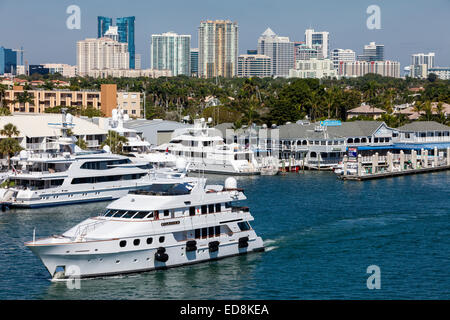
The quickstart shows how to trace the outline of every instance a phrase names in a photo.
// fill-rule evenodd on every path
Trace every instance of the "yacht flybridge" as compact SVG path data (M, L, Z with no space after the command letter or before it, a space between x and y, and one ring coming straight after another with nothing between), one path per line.
M163 178L178 179L186 174L182 168L178 170L164 171L155 170L148 162L133 162L126 156L111 154L108 148L95 152L76 152L73 137L67 137L67 131L71 124L71 115L63 115L62 135L57 141L60 147L59 153L41 153L31 154L25 150L21 152L19 156L12 158L13 164L13 172L10 172L8 178L10 187L0 189L0 204L2 208L9 207L24 207L28 208L117 199L132 190L146 189L159 179Z
M206 121L202 118L194 121L194 126L190 128L183 128L175 131L170 142L159 146L155 150L177 156L185 159L189 164L189 170L199 172L238 175L253 175L261 173L253 151L242 146L236 143L228 144L224 143L221 133L216 129L208 127Z
M73 276L92 277L139 272L178 266L222 258L235 255L264 250L263 242L248 223L253 220L248 208L235 206L234 202L246 199L242 190L237 188L235 179L230 177L225 182L225 186L215 185L206 185L206 178L184 178L177 182L160 180L153 184L149 190L132 192L110 204L105 212L99 216L90 218L84 221L62 234L25 243L42 261L53 279L69 278Z

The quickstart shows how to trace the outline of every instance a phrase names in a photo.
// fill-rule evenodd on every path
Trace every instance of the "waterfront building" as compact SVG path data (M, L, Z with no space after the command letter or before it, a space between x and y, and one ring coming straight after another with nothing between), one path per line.
M329 59L320 59L312 58L308 60L300 60L296 61L296 68L289 71L289 78L316 78L320 79L325 78L333 78L337 77L337 73L333 65L333 61Z
M199 54L199 49L197 48L194 48L190 49L190 58L191 76L194 77L198 77L198 72Z
M356 60L356 52L350 49L333 49L331 53L331 59L333 62L333 67L337 70L338 70L340 61L341 62L355 62Z
M270 77L272 73L272 68L271 59L269 56L256 54L246 54L238 56L238 77L258 77L262 78L266 77Z
M17 54L14 50L5 48L4 47L0 47L0 75L7 74L15 74L17 66Z
M199 61L198 68L199 76L205 78L209 78L221 76L229 78L235 76L237 72L238 42L238 24L229 20L208 20L206 21L201 21L199 29Z
M357 60L360 61L365 61L369 62L376 61L383 61L384 59L384 45L377 44L374 42L370 42L370 44L364 46L363 54L362 55L358 55Z
M400 63L396 61L384 60L386 61L356 61L352 62L344 61L339 62L338 71L338 76L351 77L360 77L370 73L378 74L385 77L393 77L400 78Z
M106 37L97 39L90 38L77 42L77 66L79 75L83 76L89 74L90 71L95 70L118 69L129 69L129 55L127 43L122 43Z
M105 69L103 70L93 70L89 71L86 75L90 77L97 78L106 78L110 77L117 78L123 78L121 77L129 78L146 77L151 78L168 77L172 77L172 72L169 70L140 69Z
M171 70L173 76L183 75L190 76L191 72L190 63L190 49L191 35L179 35L173 32L168 32L161 34L153 34L151 37L151 68L157 70Z
M313 30L315 29L307 29L305 32L305 42L306 46L310 48L317 49L320 54L319 54L318 58L324 58L324 59L329 57L329 46L330 48L329 41L329 32L321 31L323 32L317 32Z
M136 66L135 61L136 58L135 53L135 16L116 18L116 26L113 26L113 22L112 18L98 16L98 38L110 37L117 41L121 43L126 43L127 45L129 63L128 64L130 69L135 69Z
M450 80L450 67L434 67L428 69L428 74L434 73L435 74L436 74L439 79L444 80Z
M81 108L91 107L102 111L105 116L111 116L113 108L117 108L117 103L127 102L127 104L122 103L122 107L130 116L137 117L142 117L141 106L141 93L135 92L127 92L128 96L125 99L122 92L117 92L117 86L114 84L101 84L101 91L87 90L81 91L59 90L46 90L42 89L28 90L24 90L22 86L14 86L13 89L5 91L5 107L9 108L11 113L29 113L36 114L45 113L46 108L51 108L59 106ZM32 102L21 103L15 102L19 96L26 91L30 95Z
M20 133L16 138L24 150L35 152L41 152L58 151L59 145L55 140L55 128L50 126L49 123L61 123L61 114L15 114L11 116L4 116L0 117L0 128L7 124L11 123L16 126ZM87 120L75 116L72 118L74 125L72 129L74 136L78 139L82 139L86 142L88 149L99 148L106 138L108 132ZM5 137L0 136L0 140Z
M413 78L421 78L423 79L428 77L428 69L427 64L414 64L416 65L411 65L409 68L409 73L408 75Z
M173 137L175 130L184 128L185 129L191 126L183 123L172 121L168 121L160 119L147 120L145 119L132 119L124 122L124 127L128 129L135 130L140 133L141 133L143 138L147 141L154 147L170 142Z
M258 38L258 54L263 55L270 56L272 63L272 76L277 77L288 77L290 69L294 68L294 43L290 41L289 37L285 37L276 35L270 28L267 28L262 35Z
M66 64L58 63L47 63L42 65L44 66L42 67L49 69L49 74L54 74L58 73L62 75L63 77L70 78L75 77L77 74L77 67Z

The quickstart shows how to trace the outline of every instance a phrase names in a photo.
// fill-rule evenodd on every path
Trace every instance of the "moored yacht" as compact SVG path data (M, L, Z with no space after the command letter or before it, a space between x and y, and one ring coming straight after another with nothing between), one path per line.
M178 266L222 258L235 255L264 250L263 242L248 223L253 220L248 208L235 206L234 202L246 199L243 190L237 188L235 178L227 178L225 186L215 185L206 185L206 178L185 178L181 181L173 182L160 181L152 185L150 190L133 192L111 203L103 214L87 219L64 233L47 238L29 242L24 244L40 258L53 279L66 278L73 276L92 277L139 272Z
M160 178L178 179L186 175L183 170L160 171L155 169L147 162L132 162L129 157L110 153L108 147L99 151L75 151L76 148L74 138L67 136L67 131L70 126L71 115L63 115L62 136L56 141L60 146L59 152L53 153L30 153L24 150L17 156L12 158L13 170L8 176L8 187L0 189L0 204L2 208L9 207L22 207L29 208L97 201L113 200L123 196L132 190L138 190L147 188Z
M199 172L224 174L235 175L251 175L260 174L259 166L253 151L236 143L226 144L219 131L213 128L209 128L206 121L202 118L194 121L194 127L179 129L174 132L173 137L169 143L163 144L154 149L160 152L173 154L178 157L184 158L189 164L189 170Z

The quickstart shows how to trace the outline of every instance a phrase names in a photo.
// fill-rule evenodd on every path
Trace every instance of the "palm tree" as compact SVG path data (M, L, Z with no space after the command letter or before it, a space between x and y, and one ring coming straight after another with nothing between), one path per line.
M11 123L7 123L0 131L0 135L5 136L6 136L9 138L13 137L14 136L18 136L20 133L16 126Z
M127 143L128 141L127 137L121 136L118 132L110 130L109 130L107 138L102 144L101 147L103 147L107 144L110 148L112 153L119 154L121 154L123 150L123 145Z
M86 150L87 148L87 144L85 140L81 138L78 138L77 142L76 143L77 146L83 150Z
M29 91L25 91L23 92L18 94L16 98L15 98L13 102L14 104L19 103L19 106L23 104L24 106L26 103L33 104L34 102L34 100L32 95L27 92Z
M8 171L10 168L10 157L16 153L21 151L23 149L20 145L18 141L15 139L11 137L16 136L18 136L20 133L16 126L10 123L9 123L4 126L4 128L0 130L0 135L8 137L3 139L0 142L0 152L4 157L6 154L8 161Z
M0 84L0 108L3 108L4 100L5 100L5 96L7 88L7 86L2 84Z

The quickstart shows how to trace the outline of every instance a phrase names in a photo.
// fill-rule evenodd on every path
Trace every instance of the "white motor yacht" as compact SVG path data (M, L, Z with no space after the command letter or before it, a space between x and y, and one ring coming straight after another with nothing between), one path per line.
M236 143L225 144L220 132L216 129L208 127L206 121L202 118L194 121L194 127L188 128L176 129L170 142L159 146L155 150L165 153L169 153L178 157L184 158L189 165L189 170L197 172L225 174L232 175L251 175L260 174L260 170L253 151Z
M255 232L249 222L254 219L247 207L235 206L235 202L246 199L243 190L237 188L236 179L229 177L225 182L225 186L217 185L206 185L206 178L185 178L178 182L168 181L159 181L152 185L150 190L133 192L111 203L105 212L96 217L89 218L62 234L42 239L36 239L24 244L40 258L53 279L80 277L94 277L139 272L185 265L264 250L263 241Z

